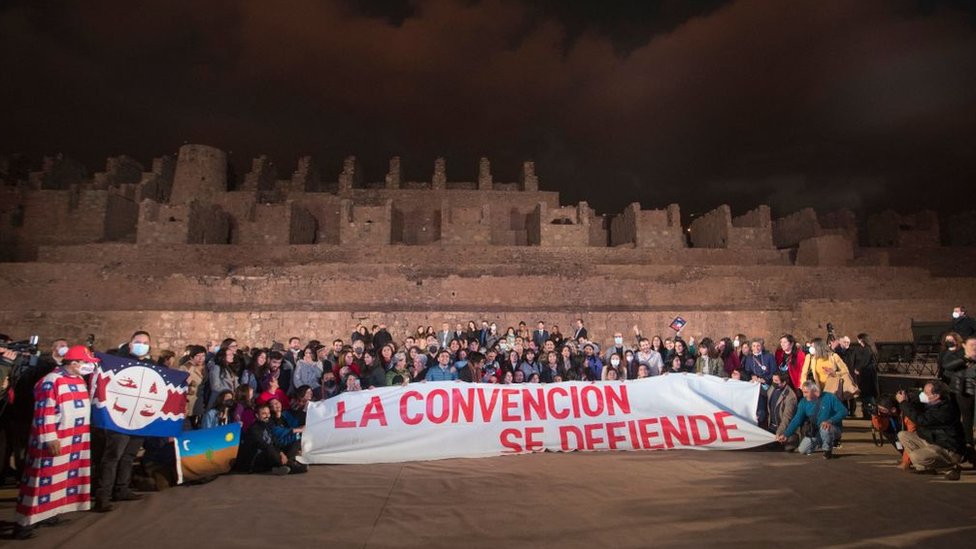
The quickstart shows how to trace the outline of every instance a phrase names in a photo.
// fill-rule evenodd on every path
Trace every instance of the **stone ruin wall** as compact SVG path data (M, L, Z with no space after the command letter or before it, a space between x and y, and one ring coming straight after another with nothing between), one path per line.
M633 202L617 215L598 215L586 202L561 206L558 193L541 191L533 162L523 162L517 182L495 182L488 159L479 160L477 181L450 181L446 159L437 159L428 181L409 181L394 156L383 179L370 184L355 156L347 158L331 183L310 157L300 158L293 173L284 172L267 157L256 158L237 189L228 190L227 154L207 145L184 145L174 157L154 158L148 171L136 160L123 156L109 158L104 171L89 175L85 167L61 155L45 159L40 170L10 179L21 159L0 159L5 177L0 193L0 283L11 297L0 308L0 324L7 333L82 338L91 331L109 341L122 340L136 327L151 330L162 348L233 334L244 341L347 335L355 322L389 323L399 338L417 326L491 318L503 326L542 319L568 327L574 317L583 316L592 332L606 337L640 323L648 332L669 335L666 326L677 313L689 320L686 335L745 333L767 335L791 331L801 339L821 335L828 320L846 331L869 331L878 341L907 339L911 319L942 319L954 304L976 304L976 280L966 276L976 265L971 228L976 213L955 215L945 236L933 212L904 215L886 211L869 216L860 229L852 211L818 213L810 208L775 219L765 204L736 217L725 204L684 224L678 204L651 210Z

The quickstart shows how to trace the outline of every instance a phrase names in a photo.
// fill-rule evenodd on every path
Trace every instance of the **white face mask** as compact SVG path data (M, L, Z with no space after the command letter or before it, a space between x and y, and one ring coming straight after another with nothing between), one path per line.
M808 346L807 348L808 354L814 354L814 347L812 346Z
M67 346L59 346L57 350L57 354L62 357L66 355L69 349Z
M618 358L615 358L611 359L611 365L616 367L617 366L620 364L620 360Z
M923 392L919 392L919 398L920 402L925 403L929 403L929 399L927 395Z
M130 346L130 351L134 356L139 357L148 356L150 348L149 344L143 343L132 343Z
M740 345L740 341L739 339L735 339L734 341L733 339L733 344L737 349Z
M960 312L955 311L952 313L952 317L955 319L961 318L959 317L961 316Z
M94 372L95 368L95 364L91 363L81 363L79 370L80 375L85 376L90 375Z
M615 336L614 341L616 345L621 345L623 342L623 338L621 337L616 337Z

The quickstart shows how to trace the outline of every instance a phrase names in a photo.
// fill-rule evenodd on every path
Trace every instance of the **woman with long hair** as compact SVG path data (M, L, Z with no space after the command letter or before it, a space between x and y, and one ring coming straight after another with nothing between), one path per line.
M541 372L538 362L536 360L536 354L535 350L530 348L525 351L524 356L518 368L524 373L526 379L530 378L532 374L540 374Z
M580 361L576 356L573 342L568 342L559 349L558 361L560 368L560 372L565 380L568 372L573 371L575 372Z
M663 360L667 355L667 350L662 339L659 335L654 335L650 341L651 349L659 353L662 359Z
M364 388L369 389L379 387L385 387L387 383L386 371L383 366L381 360L376 358L372 352L366 352L363 357L364 366L361 379L361 383Z
M725 337L720 340L716 346L719 354L719 358L722 360L726 376L731 378L732 372L739 370L741 366L738 355L738 351L731 338Z
M793 388L796 390L801 386L803 381L801 375L806 355L800 347L792 334L784 334L779 341L779 347L775 353L775 359L779 372L788 374L789 380Z
M601 376L602 381L627 379L626 374L626 369L623 365L621 356L616 352L612 352L609 358L608 363L604 364Z
M396 355L396 349L394 343L386 343L380 350L377 359L384 372L392 370L397 360Z
M241 370L239 383L251 386L255 390L260 389L259 382L260 372L267 367L268 359L268 354L266 349L258 348L253 348L244 362L244 366Z
M225 425L232 420L234 406L234 391L224 390L218 393L213 406L208 409L203 415L200 426L201 429L205 429Z
M696 373L700 375L709 375L719 377L726 377L724 365L711 338L704 337L699 344L698 351L699 355L696 361L695 368Z
M944 366L946 362L961 358L964 356L962 337L958 333L950 331L943 335L941 349L937 361L937 378L949 383L950 379L945 373Z
M861 414L863 419L870 419L877 407L877 400L879 393L877 366L877 351L868 333L859 333L857 337L856 348L856 363L859 389L862 406Z
M212 360L208 363L207 368L210 396L207 408L212 407L219 393L224 390L235 391L239 384L239 372L243 367L243 361L237 353L239 347L235 339L227 338L221 342Z
M676 357L681 359L681 371L692 373L695 371L696 358L690 354L687 344L681 339L675 339L674 346L668 361L669 365Z
M810 352L801 371L801 381L805 382L809 379L815 381L822 391L829 379L846 374L850 376L846 365L822 338L815 338L811 343Z
M239 385L234 392L234 406L232 414L232 420L241 423L242 427L242 431L246 431L254 422L256 418L254 410L254 392L249 385Z

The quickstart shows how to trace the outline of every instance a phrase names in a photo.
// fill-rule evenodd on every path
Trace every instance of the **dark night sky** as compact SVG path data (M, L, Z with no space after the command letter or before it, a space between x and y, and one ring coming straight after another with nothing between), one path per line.
M976 171L976 11L967 1L869 0L847 1L628 1L612 2L516 1L282 2L246 1L0 2L0 153L24 152L38 163L42 155L61 151L99 171L107 155L128 154L146 163L186 142L206 143L230 151L241 173L255 154L269 154L287 175L300 155L313 154L333 180L344 155L355 154L364 162L368 181L382 180L389 156L402 155L408 180L429 180L435 156L446 156L450 180L475 180L478 156L489 156L497 180L514 181L520 160L535 158L543 189L561 191L564 204L586 199L600 211L614 213L632 200L654 208L678 200L685 213L700 212L727 201L737 213L766 202L780 215L804 206L913 210L926 205L947 212L971 208Z

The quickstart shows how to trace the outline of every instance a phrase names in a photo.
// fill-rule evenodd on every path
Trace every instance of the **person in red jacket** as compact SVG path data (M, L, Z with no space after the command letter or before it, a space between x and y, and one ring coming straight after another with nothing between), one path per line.
M775 354L775 360L780 372L787 372L794 389L799 388L805 380L800 379L802 369L806 355L797 343L793 335L789 334L785 334L780 339L780 345Z
M268 375L262 381L261 385L263 390L258 396L256 400L256 404L260 405L268 403L271 399L276 399L280 401L283 408L287 408L291 404L285 392L279 387L278 378Z

